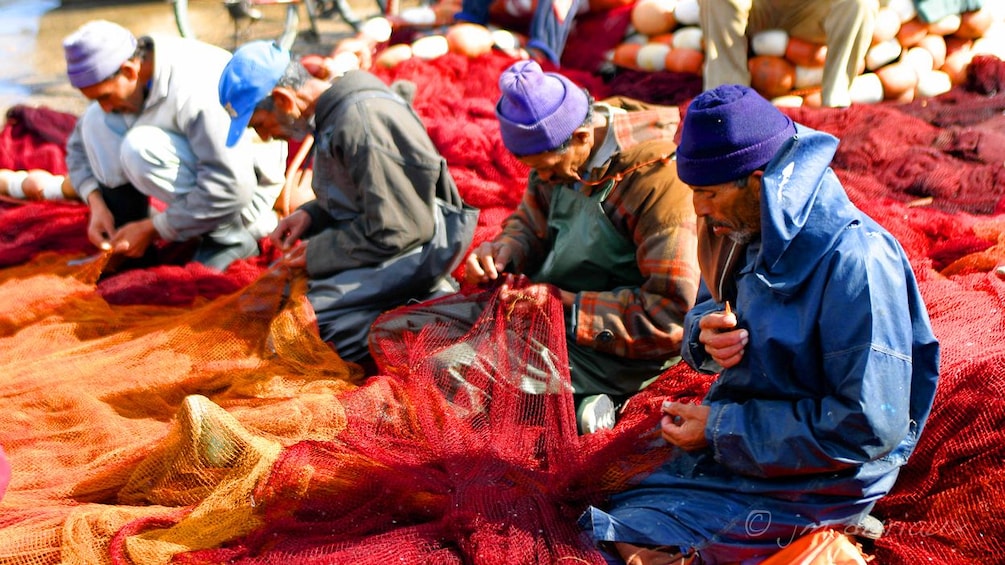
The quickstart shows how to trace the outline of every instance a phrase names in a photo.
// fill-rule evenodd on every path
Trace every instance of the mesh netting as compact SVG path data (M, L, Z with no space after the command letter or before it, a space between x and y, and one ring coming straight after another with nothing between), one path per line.
M104 256L95 256L83 236L87 213L80 204L0 204L0 367L6 378L0 413L0 442L12 463L12 479L0 507L0 562L16 564L81 563L604 563L574 524L579 512L634 481L668 452L654 431L663 396L700 400L712 379L679 364L632 400L614 432L577 436L568 386L561 308L554 291L519 278L385 314L374 332L374 351L379 374L366 379L318 339L302 274L269 267L277 254L265 244L262 257L237 262L222 274L185 262L100 277ZM929 425L893 492L875 507L887 530L875 546L875 563L999 563L1005 548L1005 437L1005 284L995 271L1005 263L1001 193L1005 62L979 58L967 88L907 106L856 106L848 110L789 109L795 120L842 137L834 167L855 202L897 236L909 254L942 347L942 379ZM451 166L465 200L483 209L475 244L491 236L519 200L527 171L503 149L493 111L498 73L511 61L498 54L472 61L458 56L409 61L380 76L417 82L416 106ZM601 98L629 87L574 75ZM630 96L667 103L665 89L649 94L636 81ZM678 99L690 89L677 83Z

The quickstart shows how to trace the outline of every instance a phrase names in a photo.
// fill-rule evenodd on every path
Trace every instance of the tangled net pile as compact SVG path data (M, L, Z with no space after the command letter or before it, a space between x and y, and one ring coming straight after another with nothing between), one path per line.
M699 400L712 379L678 364L632 402L615 430L578 437L569 390L560 302L552 290L518 278L384 314L374 338L377 375L366 378L318 339L302 273L274 267L275 249L218 273L184 262L99 278L104 261L83 238L86 210L79 204L0 204L0 370L5 377L0 410L0 443L11 461L13 477L0 506L0 562L13 564L84 563L406 563L469 564L605 563L574 525L578 514L656 465L668 453L654 432L662 396ZM935 406L921 442L891 494L874 509L887 528L875 548L876 563L999 563L1005 550L1005 430L1005 284L996 271L1005 261L1005 62L977 58L966 88L906 106L858 106L845 110L789 109L795 120L843 139L834 166L854 201L898 237L910 255L943 350L942 377ZM491 236L520 199L526 171L501 145L493 112L498 74L512 60L497 54L474 60L452 55L431 61L412 59L380 77L412 79L419 85L415 106L449 163L465 199L483 210L475 244ZM572 75L600 98L618 94L682 106L695 92L670 76L603 83L593 77ZM471 312L482 312L473 325L459 323Z

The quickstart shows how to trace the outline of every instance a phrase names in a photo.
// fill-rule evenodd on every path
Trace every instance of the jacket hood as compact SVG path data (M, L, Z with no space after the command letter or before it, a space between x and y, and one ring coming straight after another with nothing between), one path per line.
M813 273L824 254L832 247L842 230L861 221L861 213L851 203L830 165L839 143L837 137L797 124L797 133L782 146L767 167L762 179L761 196L761 249L755 268L757 277L773 290L785 294L792 294Z

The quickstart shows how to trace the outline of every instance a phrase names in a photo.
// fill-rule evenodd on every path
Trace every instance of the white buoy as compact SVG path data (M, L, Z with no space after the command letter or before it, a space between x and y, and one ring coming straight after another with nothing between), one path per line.
M425 6L403 8L398 16L406 23L417 26L428 25L433 25L436 21L436 13L431 7Z
M412 43L412 50L413 56L424 59L434 59L448 53L449 49L448 41L444 35L430 35L419 38Z
M884 100L884 93L883 86L878 76L872 72L859 75L854 78L851 85L849 93L853 103L868 104L875 104Z
M993 32L975 40L973 44L972 51L975 55L990 55L1005 60L1005 26L994 26L988 30Z
M953 34L959 30L961 23L961 16L958 14L949 14L934 22L929 23L929 32L938 35L944 36Z
M657 72L665 70L665 60L671 49L671 46L661 43L648 43L640 48L637 54L636 62L638 69L646 71Z
M806 67L797 65L795 68L794 88L801 89L819 86L823 83L824 67Z
M889 0L887 7L896 12L900 18L901 23L903 23L913 19L917 16L917 10L913 0Z
M891 39L877 44L870 47L866 54L865 65L867 70L874 71L896 60L901 56L903 49L902 45L895 39Z
M805 101L802 96L789 94L777 97L772 99L771 103L778 107L801 107Z
M703 51L703 34L701 28L696 26L687 26L678 29L673 32L672 43L672 48L685 48Z
M685 26L692 25L698 26L700 22L700 8L697 0L679 0L674 11L674 15L678 23Z
M925 97L931 97L939 95L949 91L952 87L952 82L948 74L942 71L933 70L920 74L917 87L917 95Z
M761 31L753 35L751 39L751 48L754 54L760 56L773 56L784 57L787 49L789 38L789 34L785 30L779 29L770 29Z
M929 50L922 47L911 47L902 57L900 61L914 68L919 73L930 71L934 69L934 56Z
M350 70L357 70L361 68L360 61L356 53L348 51L342 51L325 60L325 66L329 73L329 77L340 77Z
M374 17L363 22L360 27L360 33L376 43L382 43L386 42L390 39L392 32L392 27L388 19L383 17Z
M511 31L504 29L493 29L491 33L494 45L499 49L508 54L512 55L517 53L521 47L520 41L516 34Z

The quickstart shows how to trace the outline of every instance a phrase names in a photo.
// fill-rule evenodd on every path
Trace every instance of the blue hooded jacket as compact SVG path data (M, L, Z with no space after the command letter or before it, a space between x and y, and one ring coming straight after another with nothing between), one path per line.
M739 324L750 332L742 363L722 371L703 402L711 408L705 433L714 459L703 459L719 476L731 477L732 487L744 492L783 493L795 498L816 494L874 501L889 492L902 465L914 449L930 411L938 380L939 348L907 256L893 236L851 203L830 165L839 142L835 137L797 125L797 134L785 143L766 168L761 189L761 239L749 245L735 275L736 295L733 305ZM699 302L686 317L683 357L692 367L708 369L705 349L698 341L698 322L706 313L723 308L703 289Z

